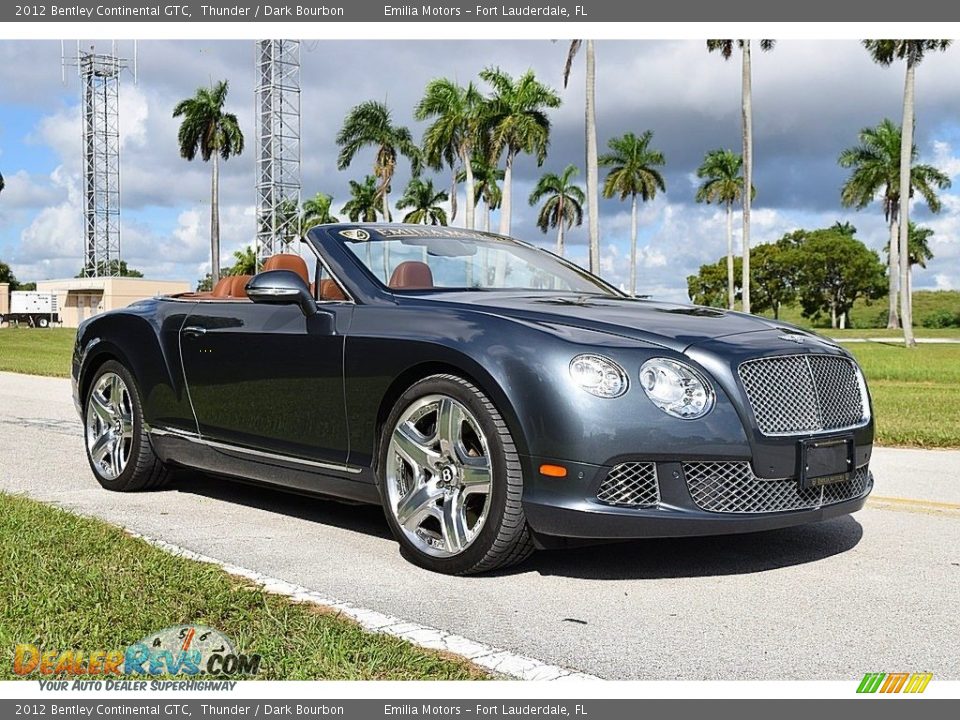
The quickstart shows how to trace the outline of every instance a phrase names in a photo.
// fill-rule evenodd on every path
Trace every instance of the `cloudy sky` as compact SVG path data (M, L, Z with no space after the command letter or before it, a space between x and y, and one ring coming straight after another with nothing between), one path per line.
M121 91L122 161L122 257L152 277L197 279L207 271L209 166L179 158L172 107L200 86L222 78L230 81L229 109L237 113L248 138L248 151L223 165L221 221L224 259L254 238L254 164L253 139L254 44L250 41L142 41L139 45L139 82L125 75ZM739 64L706 53L703 40L691 41L598 41L598 122L601 147L615 134L653 130L655 146L666 154L667 193L642 208L638 292L675 300L686 299L686 275L726 252L722 210L694 203L695 170L706 151L720 147L739 149ZM888 117L900 122L903 67L875 67L857 41L781 41L772 53L754 55L755 186L754 243L770 242L793 229L823 227L839 220L853 221L865 243L880 250L887 239L879 203L861 212L841 208L838 194L846 173L835 164L840 150L855 143L858 130ZM346 172L337 172L334 137L349 107L368 99L383 100L419 138L424 125L413 121L412 110L428 80L441 75L467 82L486 66L497 65L514 74L530 69L562 94L563 106L552 113L553 130L548 160L541 169L528 159L520 162L516 173L513 228L516 235L550 245L555 238L538 232L526 198L541 171L559 172L568 162L583 166L583 59L563 91L561 73L567 42L522 42L304 41L302 54L304 197L320 190L334 195L336 211L346 199L348 179L360 179L372 167L372 152L363 152ZM0 197L0 255L23 281L75 275L83 262L80 202L81 135L78 79L68 72L66 85L61 82L59 42L0 41L0 169L8 185ZM916 288L960 288L960 83L956 72L960 46L927 59L919 70L917 144L923 161L935 164L953 178L955 187L943 195L943 211L935 217L918 205L914 217L937 231L931 245L936 257L915 279ZM629 213L628 204L605 200L600 210L604 275L619 285L628 283ZM568 255L585 264L585 228L570 232ZM403 166L393 187L402 189L410 172ZM447 188L450 177L437 174L436 183ZM133 43L119 43L122 53L130 54Z

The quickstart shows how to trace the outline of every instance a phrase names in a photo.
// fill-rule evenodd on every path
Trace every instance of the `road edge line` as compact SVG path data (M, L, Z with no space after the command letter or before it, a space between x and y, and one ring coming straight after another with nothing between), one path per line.
M126 529L128 534L174 556L218 566L228 574L245 578L261 586L265 592L288 597L294 601L313 604L332 609L352 619L369 632L387 634L404 640L420 647L461 656L476 665L497 674L528 681L553 681L557 680L594 681L602 678L543 662L531 657L496 648L438 628L407 621L385 613L332 599L310 589L190 550L181 546Z

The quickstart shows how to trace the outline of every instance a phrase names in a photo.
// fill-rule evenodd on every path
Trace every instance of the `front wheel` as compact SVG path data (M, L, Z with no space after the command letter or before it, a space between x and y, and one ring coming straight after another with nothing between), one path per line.
M518 452L506 424L490 400L474 384L453 375L434 375L416 383L400 397L383 428L378 476L387 519L404 555L414 563L431 570L451 574L469 574L486 571L520 562L534 550L521 504L522 475Z
M126 492L159 488L168 482L171 474L155 454L147 436L138 389L130 372L116 360L109 360L98 369L90 384L85 400L84 409L85 443L88 461L97 480L106 489Z

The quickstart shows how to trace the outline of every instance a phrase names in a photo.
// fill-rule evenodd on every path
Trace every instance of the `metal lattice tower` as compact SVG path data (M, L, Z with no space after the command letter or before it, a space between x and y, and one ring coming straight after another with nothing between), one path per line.
M81 83L83 126L83 161L85 252L83 273L85 277L119 274L119 262L121 258L120 229L120 149L119 126L119 79L124 63L115 53L99 54L92 49L88 52L80 52L77 59Z
M299 221L301 186L300 42L296 40L261 40L256 42L257 83L256 89L257 157L256 191L257 195L257 259L259 267L264 259L283 250L284 244L299 241Z

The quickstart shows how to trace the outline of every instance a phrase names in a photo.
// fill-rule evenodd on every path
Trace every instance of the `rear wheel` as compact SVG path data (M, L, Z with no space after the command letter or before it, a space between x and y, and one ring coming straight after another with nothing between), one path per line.
M85 443L89 465L100 484L105 488L116 491L134 491L160 488L169 480L171 474L155 454L147 436L143 420L141 400L133 377L123 365L111 359L98 369L91 383L84 404Z
M37 325L41 328L48 328L50 324L49 319L45 317L39 317L37 320Z
M521 505L522 475L517 449L504 421L489 399L471 383L453 375L434 375L415 384L400 397L384 427L379 466L380 488L388 522L407 559L433 571L455 574L471 574L509 565L523 560L534 550Z

